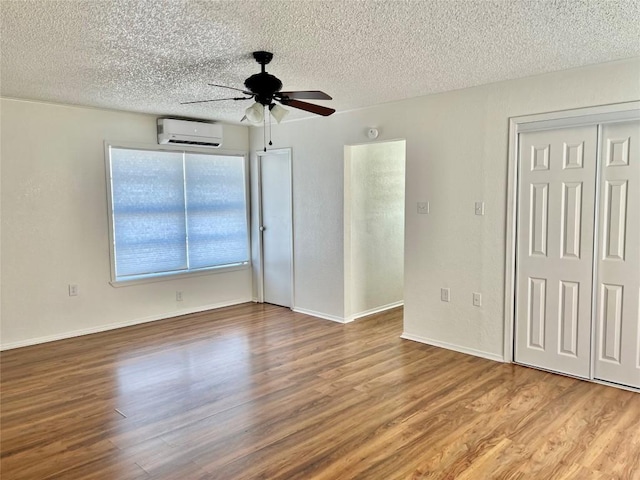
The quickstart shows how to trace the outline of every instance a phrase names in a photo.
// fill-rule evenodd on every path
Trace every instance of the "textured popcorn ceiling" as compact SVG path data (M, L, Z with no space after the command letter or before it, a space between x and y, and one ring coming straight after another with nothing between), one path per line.
M331 94L335 100L316 102L342 111L401 99L640 55L640 2L636 0L440 0L358 1L354 0L220 1L97 0L85 1L1 1L0 95L167 115L198 117L237 123L250 102L224 102L183 106L178 102L229 96L233 91L207 86L209 82L243 88L243 79L260 70L250 53L265 48L276 55L267 70L282 80L285 90L318 89ZM299 112L287 118L299 118L313 115Z

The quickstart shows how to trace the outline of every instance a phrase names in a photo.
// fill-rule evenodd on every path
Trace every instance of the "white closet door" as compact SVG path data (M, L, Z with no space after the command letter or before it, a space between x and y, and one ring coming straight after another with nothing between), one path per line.
M263 302L288 307L293 307L293 243L292 210L292 176L290 151L259 153L261 192L261 219L263 282Z
M595 378L640 388L640 225L640 121L602 125L599 224L599 248L596 290L596 347Z
M515 337L515 360L524 364L586 378L590 377L591 353L591 307L597 128L595 125L519 134L519 172L517 282Z

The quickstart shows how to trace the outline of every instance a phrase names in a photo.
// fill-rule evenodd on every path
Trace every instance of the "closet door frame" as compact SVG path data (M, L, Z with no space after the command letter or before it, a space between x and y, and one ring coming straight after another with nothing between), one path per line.
M516 272L517 242L518 181L519 175L518 167L519 133L546 130L636 120L640 119L640 101L629 102L515 117L509 119L508 179L507 186L506 250L505 267L505 292L504 305L505 309L504 328L504 361L508 363L514 363L514 328L516 303L515 299L517 277ZM598 251L598 239L594 237L594 250ZM599 194L599 181L596 185L596 199ZM591 379L594 375L594 362L591 366ZM595 335L592 335L592 352L594 347ZM599 164L600 148L598 144L597 152ZM592 300L592 309L594 308L595 296ZM594 255L594 263L597 262L597 255ZM628 389L638 391L632 388Z

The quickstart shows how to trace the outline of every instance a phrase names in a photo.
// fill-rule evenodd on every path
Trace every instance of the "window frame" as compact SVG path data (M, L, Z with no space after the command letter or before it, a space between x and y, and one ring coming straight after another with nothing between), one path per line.
M251 214L250 191L249 160L247 151L226 149L217 149L213 153L211 148L191 146L146 144L138 143L104 141L104 148L108 235L109 240L110 284L115 287L119 287L202 276L235 271L251 269ZM140 150L151 152L165 152L239 157L243 158L247 231L246 241L248 257L246 262L237 264L209 267L188 271L167 272L137 275L126 279L116 279L116 273L115 240L111 169L111 148L119 149Z

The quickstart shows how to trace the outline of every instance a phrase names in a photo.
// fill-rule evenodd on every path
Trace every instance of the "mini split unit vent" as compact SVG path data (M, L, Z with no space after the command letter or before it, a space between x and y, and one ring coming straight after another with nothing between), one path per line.
M188 145L210 147L216 148L221 146L222 142L222 125L202 122L161 118L157 118L158 136L158 144Z

